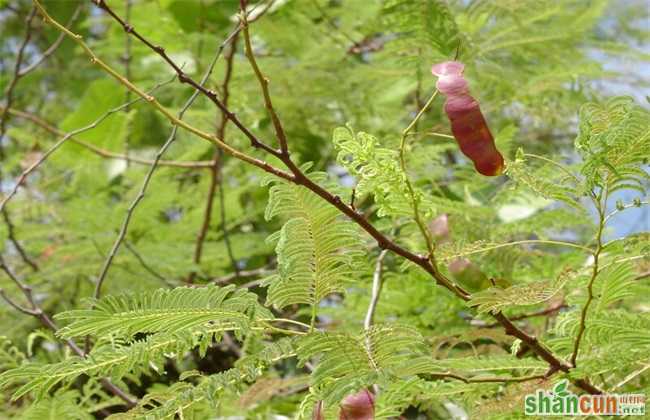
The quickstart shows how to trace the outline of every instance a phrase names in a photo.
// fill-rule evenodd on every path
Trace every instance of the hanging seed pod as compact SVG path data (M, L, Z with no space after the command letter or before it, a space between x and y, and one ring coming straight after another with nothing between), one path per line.
M374 394L366 389L363 389L356 394L348 395L341 403L341 409L339 417L339 420L370 420L374 419L374 401L375 399Z
M436 86L439 91L447 97L444 107L446 113L451 123L451 130L460 147L462 153L472 160L477 171L486 176L494 176L502 173L504 165L503 157L496 148L493 138L486 121L480 110L479 104L469 93L467 82L463 76L464 65L456 61L449 61L432 66L432 72L438 79Z

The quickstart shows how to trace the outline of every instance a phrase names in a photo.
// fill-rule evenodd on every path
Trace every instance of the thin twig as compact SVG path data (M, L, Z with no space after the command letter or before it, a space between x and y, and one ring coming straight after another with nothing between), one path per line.
M0 111L0 159L4 159L4 152L3 141L5 137L9 115L7 109L13 105L14 91L21 76L19 73L24 58L24 54L32 35L32 28L31 24L36 14L36 7L32 7L25 22L26 29L24 38L18 49L14 66L13 76L7 85L4 91L5 105ZM0 211L7 226L9 239L25 263L29 265L34 271L38 270L38 266L27 254L15 235L15 229L9 212L0 204ZM2 191L1 187L2 183L2 167L0 167L0 194Z
M151 165L154 161L151 159L144 159L115 152L101 148L72 136L67 140L87 149L100 157L124 160L130 163L134 163L144 165ZM7 111L13 116L25 119L53 134L59 136L64 136L67 134L38 116L27 112L11 108ZM158 162L158 166L162 166L184 168L192 169L211 168L213 161L182 161L162 160ZM5 108L0 107L0 111Z
M132 80L131 73L131 62L132 58L131 51L131 38L127 34L125 38L125 50L122 58L124 65L125 76L128 80ZM124 153L127 157L129 154L130 146L131 124L130 119L126 119L127 124L124 141ZM125 22L130 25L131 17L131 12L132 0L125 0ZM131 91L126 89L125 99L127 103L131 101ZM124 110L127 115L131 109L128 105ZM126 160L128 167L128 159L127 162Z
M30 266L33 271L38 271L39 268L35 261L29 256L23 247L18 240L15 233L15 227L12 221L8 212L4 207L0 206L0 212L7 227L7 234L8 238L22 259L26 264Z
M19 71L19 76L23 77L33 71L43 62L49 57L58 49L62 42L65 38L65 34L61 33L51 45L35 60L30 64ZM77 7L66 24L66 27L71 27L79 16L82 9L82 5L78 5Z
M546 240L523 240L519 241L509 242L487 247L465 252L463 252L446 257L442 260L449 261L456 258L489 251L505 247L527 244L543 244L565 246L579 249L593 254L593 249L574 243L564 241Z
M598 196L596 201L598 204L596 208L599 218L598 229L596 235L596 248L593 254L593 258L592 273L587 286L587 299L581 311L578 331L574 345L573 351L570 360L573 367L575 367L579 352L582 339L586 330L586 319L589 308L594 298L593 287L595 281L599 273L599 259L603 246L602 236L605 226L606 218L605 213L605 209L608 197L608 186L606 185L603 192L601 191L603 197Z
M212 164L210 170L211 174L203 220L201 227L197 236L194 255L194 263L197 267L201 261L204 243L211 223L212 212L215 194L218 190L220 201L221 228L228 255L236 277L240 271L233 253L226 225L225 198L225 194L223 190L223 175L224 157L221 149L218 149L214 152ZM224 78L221 85L222 99L223 104L227 107L230 95L229 85L232 75L234 64L234 57L236 50L238 35L232 37L230 48L225 56L226 65ZM226 126L229 120L223 112L220 112L220 118L216 133L217 137L225 141L225 136ZM197 272L193 271L188 278L188 282L192 283Z
M408 192L413 213L413 217L426 244L428 252L427 259L430 260L430 265L434 271L439 273L436 264L434 253L434 244L430 233L426 225L421 218L419 208L419 199L413 187L407 172L405 156L406 140L409 133L416 127L417 123L434 101L438 93L436 89L408 126L403 131L400 143L399 156L400 167L403 174L405 184ZM437 278L439 282L441 282L450 290L460 297L469 298L469 293L461 287L440 274Z
M28 167L21 174L17 179L12 189L3 199L0 203L0 210L4 210L6 205L16 194L21 185L23 185L29 175L34 171L68 140L72 137L95 128L110 116L115 113L119 112L133 103L141 101L143 99L139 97L129 102L121 105L108 111L91 123L81 128L71 131L66 134L52 146ZM160 83L152 88L149 92L150 94L161 86L172 81L170 80L166 82Z
M620 388L627 383L636 377L637 377L647 370L650 369L650 364L645 364L642 368L635 371L631 373L627 376L620 382L613 387L610 391L611 392L612 391Z
M279 142L282 155L287 156L289 154L286 135L284 129L272 103L269 88L269 79L263 75L258 65L253 53L249 30L249 24L246 12L247 0L240 0L241 16L241 21L245 45L245 53L260 85L262 91L265 107L271 119L275 132L277 138Z
M624 204L614 210L605 217L604 222L607 223L611 217L612 217L621 212L630 208L637 208L643 206L641 205L646 205L650 204L650 201L634 201L636 202Z
M32 36L32 28L31 24L36 14L36 7L32 7L26 20L26 26L24 38L18 49L13 72L13 76L7 85L4 91L5 103L4 110L0 114L0 158L4 158L4 151L2 143L6 132L6 126L8 119L8 113L5 111L12 106L14 97L14 91L21 76L20 71L26 48Z
M468 378L464 376L450 372L431 373L434 378L442 379L445 378L455 379L467 383L517 383L536 380L548 379L546 374L517 377L511 377L507 378L503 377L480 377Z
M59 329L49 316L48 316L36 302L33 296L31 287L20 280L6 264L1 255L0 257L0 268L16 285L22 292L29 304L30 308L26 308L14 302L0 288L0 295L8 304L21 312L35 317L45 326L56 333ZM133 407L138 402L106 378L101 378L100 382L106 390L124 401L129 409ZM84 358L88 355L71 339L67 339L63 341L80 357Z
M103 265L97 280L95 290L93 295L96 300L100 297L102 287L112 262L116 255L127 233L130 221L139 203L144 197L150 182L161 158L175 140L178 132L178 125L174 125L170 134L163 146L158 150L155 156L154 161L144 178L140 189L137 195L127 209L126 215L122 223L119 234L116 238L110 251ZM199 95L199 91L195 90L178 113L177 119L180 121ZM221 53L222 49L220 48L215 55L206 72L201 80L201 86L207 82Z
M210 282L214 284L226 284L238 278L243 279L248 278L259 277L267 275L272 273L272 268L269 266L265 267L261 267L256 269L248 270L240 270L238 274L232 273L219 277L210 279Z
M170 287L175 287L176 285L168 280L163 276L155 270L147 263L143 257L134 247L130 242L125 240L124 243L125 246L138 261L143 268L152 275Z
M382 287L383 262L388 250L382 250L379 255L376 262L373 277L372 289L370 302L367 311L364 321L364 329L369 330L373 324L374 316L380 296Z

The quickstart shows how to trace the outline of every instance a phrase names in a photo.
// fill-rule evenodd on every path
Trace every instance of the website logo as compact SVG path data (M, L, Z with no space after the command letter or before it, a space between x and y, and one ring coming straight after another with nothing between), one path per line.
M547 416L582 416L599 415L622 416L644 416L646 412L645 407L645 394L613 394L591 395L576 395L568 389L568 380L564 379L555 385L551 391L538 389L532 394L527 394L524 399L524 410L526 415Z

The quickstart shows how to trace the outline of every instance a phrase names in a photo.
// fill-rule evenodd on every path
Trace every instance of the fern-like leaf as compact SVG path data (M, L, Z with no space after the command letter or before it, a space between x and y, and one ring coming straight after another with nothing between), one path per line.
M315 309L320 301L330 294L344 291L344 286L352 276L354 256L360 255L360 242L358 228L348 220L342 219L338 210L312 192L299 186L285 183L277 183L271 187L269 203L266 212L267 219L280 215L289 219L278 234L271 239L277 239L278 273L266 279L265 284L269 285L267 302L281 308L293 304L309 304ZM317 181L322 182L324 177L318 173L311 176Z
M299 360L302 364L312 357L321 356L311 377L312 386L320 390L321 397L329 404L338 403L346 394L379 382L386 377L403 378L422 373L435 371L437 366L427 352L421 335L415 330L409 327L394 325L373 326L375 327L356 336L342 333L312 333L300 339L297 350Z
M502 311L505 307L533 305L543 302L551 298L560 291L569 280L576 274L571 271L566 271L552 281L541 281L525 284L512 286L505 289L497 287L493 287L473 294L471 299L468 303L469 306L476 307L479 313L496 313Z
M164 289L148 292L118 296L107 296L98 301L93 309L67 311L55 316L60 320L72 320L71 324L61 329L59 335L64 338L87 335L105 336L110 335L131 336L137 333L153 333L164 332L173 333L194 328L201 325L213 327L217 325L237 332L247 331L250 325L250 318L272 318L270 312L258 304L256 295L245 290L235 290L235 286L219 287L211 285L203 288L182 287L170 290Z

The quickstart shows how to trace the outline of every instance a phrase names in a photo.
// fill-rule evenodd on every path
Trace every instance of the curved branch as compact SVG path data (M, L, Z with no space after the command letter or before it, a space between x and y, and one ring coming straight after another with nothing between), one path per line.
M69 136L69 141L81 146L101 157L122 160L132 163L144 165L151 165L154 161L151 159L146 159L129 156L98 147L90 143L80 140L73 136ZM36 115L23 111L12 108L8 109L9 114L29 121L49 132L58 136L64 136L67 134ZM162 160L158 162L158 166L176 167L181 168L195 169L204 168L206 169L211 167L212 161L184 161ZM0 107L0 111L5 108Z
M121 105L108 111L91 123L81 128L71 131L66 134L52 146L27 168L23 171L17 179L11 191L4 198L0 203L0 211L4 210L6 205L16 194L21 185L23 185L27 177L33 172L42 164L58 149L68 140L72 137L81 133L95 128L110 116L124 109L133 103L140 101L143 98L138 98L134 100ZM161 83L151 89L150 94L164 83Z
M19 71L18 76L23 77L33 71L44 61L50 56L58 49L62 42L65 38L65 34L61 33L53 43L43 52L39 58L35 60L29 65ZM74 11L70 18L66 24L67 27L71 26L77 19L82 9L82 5L78 5Z

